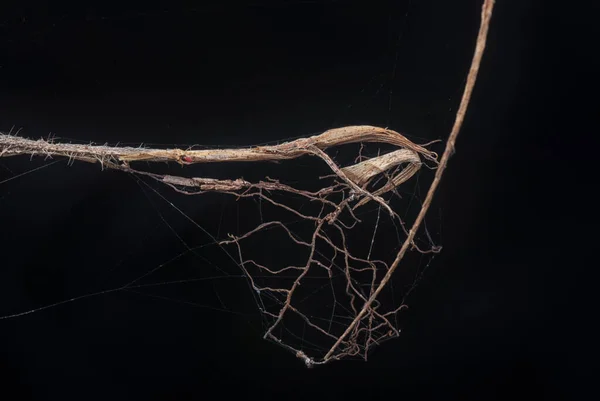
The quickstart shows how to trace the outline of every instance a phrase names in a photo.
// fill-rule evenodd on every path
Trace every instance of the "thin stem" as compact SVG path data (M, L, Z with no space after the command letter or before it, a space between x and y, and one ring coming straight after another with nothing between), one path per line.
M448 139L433 181L428 191L420 211L411 228L409 233L395 259L384 277L375 291L365 303L363 307L352 322L327 353L323 359L326 361L331 358L334 352L344 340L358 324L369 310L371 306L388 282L409 248L413 242L415 236L429 208L436 190L444 173L449 159L455 153L455 142L464 120L473 89L476 81L482 57L485 49L490 20L494 4L494 0L484 0L480 28L472 61L466 84L461 101L452 130Z

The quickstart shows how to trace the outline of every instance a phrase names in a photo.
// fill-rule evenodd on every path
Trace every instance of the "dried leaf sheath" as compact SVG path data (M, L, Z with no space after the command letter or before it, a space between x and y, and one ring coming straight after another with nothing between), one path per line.
M234 149L216 149L194 150L172 149L149 149L130 147L118 147L64 143L56 143L42 139L32 140L10 135L0 134L0 157L4 157L23 154L38 155L49 157L63 156L72 159L90 162L100 162L105 168L129 169L132 162L176 162L182 164L230 162L238 161L255 162L291 159L306 155L318 155L314 148L322 150L345 144L374 142L394 145L402 148L335 171L344 180L349 180L362 189L372 178L402 164L407 165L373 195L378 196L393 189L407 180L417 172L421 165L420 155L431 161L437 161L437 155L422 146L415 144L397 132L387 129L370 126L352 126L328 130L321 134L276 145ZM181 186L197 186L202 181L202 190L207 191L237 190L248 185L239 180L218 180L207 178L189 180L179 177L179 179L170 178L171 182L176 181ZM364 199L359 205L366 203L370 199Z

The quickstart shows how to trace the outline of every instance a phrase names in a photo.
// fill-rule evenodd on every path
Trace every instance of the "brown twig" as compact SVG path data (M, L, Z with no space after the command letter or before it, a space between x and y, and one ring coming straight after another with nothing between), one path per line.
M104 167L137 172L129 166L134 162L175 162L185 165L200 163L234 162L239 161L251 162L272 161L297 158L306 155L317 155L327 163L339 177L364 195L361 205L373 198L389 209L378 196L407 181L421 166L420 155L437 163L437 155L425 148L412 142L396 131L370 126L352 126L328 130L322 134L296 140L278 145L233 149L186 150L180 149L147 149L139 147L127 147L57 143L42 139L34 140L0 133L0 157L6 157L26 154L50 157L60 156L93 163L98 162ZM339 169L323 151L328 148L345 144L367 142L386 143L403 148L398 151L372 158L364 162ZM238 180L222 180L207 178L195 178L171 177L171 180L179 180L178 184L196 187L206 191L237 190L252 184ZM388 185L373 195L358 187L377 175L401 164L407 166L394 176L393 185Z
M345 144L374 142L391 144L408 150L414 155L421 155L429 160L437 160L437 155L425 148L412 142L402 135L392 130L370 126L351 126L328 130L324 133L307 138L303 138L277 145L234 149L217 149L195 150L171 149L149 149L138 147L127 147L88 145L65 143L56 143L42 139L32 140L12 135L0 134L0 157L5 157L26 154L52 156L62 156L89 162L99 162L103 164L114 164L119 165L138 161L155 162L175 162L183 164L226 162L244 161L248 162L271 161L297 158L304 155L311 154L313 147L323 150L328 148ZM409 162L415 157L411 156Z
M375 300L386 285L411 245L418 230L429 208L436 190L447 166L448 160L455 151L455 142L464 120L473 89L475 84L485 47L494 4L494 0L484 0L481 17L481 22L475 49L462 98L451 133L448 139L433 181L428 191L420 211L411 228L408 235L390 268L375 291L370 297L352 322L325 355L324 360L327 361L344 340L354 329L363 318Z

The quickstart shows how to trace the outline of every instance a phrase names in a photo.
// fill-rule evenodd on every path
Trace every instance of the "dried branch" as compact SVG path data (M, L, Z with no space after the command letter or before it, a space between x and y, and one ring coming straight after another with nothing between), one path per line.
M429 160L437 160L437 155L422 146L415 144L400 134L392 130L369 126L351 126L329 130L319 135L271 146L260 146L237 149L218 149L196 150L170 149L153 149L129 147L118 147L64 143L53 143L43 139L32 140L10 135L0 134L0 157L12 156L25 154L51 156L62 156L89 162L99 162L113 168L110 164L120 165L138 161L155 162L175 162L184 164L247 161L245 162L272 161L297 158L304 155L310 154L313 147L323 150L344 144L373 142L390 144L406 149L413 154L407 158L407 162L414 161L414 156L420 154ZM406 157L405 153L400 157ZM399 159L395 162L403 162Z
M428 191L420 211L410 230L408 235L390 268L375 291L371 296L353 321L335 343L324 357L325 362L331 358L337 348L358 324L369 310L371 306L388 282L414 240L414 238L431 204L433 197L446 168L449 158L455 153L455 142L464 120L473 89L475 84L485 47L494 4L494 0L485 0L482 9L481 22L471 66L461 101L452 130L443 153L433 181Z
M387 312L377 299L408 250L414 249L420 252L436 252L438 248L427 251L417 247L414 240L454 149L455 141L465 116L483 53L494 0L484 0L481 25L474 56L464 92L454 125L431 186L412 228L407 232L400 217L382 197L410 179L421 167L423 158L438 165L437 155L422 145L415 144L395 131L371 126L355 126L332 129L321 134L276 145L233 149L186 150L182 149L156 149L59 143L42 139L34 140L0 133L0 157L23 155L60 157L100 164L104 167L149 177L187 195L217 192L244 198L256 197L309 223L312 231L309 239L300 238L280 221L263 223L241 235L229 235L229 240L220 241L220 245L232 244L237 247L240 268L248 278L257 296L269 296L275 303L276 310L261 309L264 316L273 319L264 336L292 351L309 366L356 355L365 358L370 347L400 333L390 319L406 305L393 305ZM166 175L137 170L131 164L138 162L175 162L182 165L239 161L258 162L294 159L305 155L317 157L329 167L335 181L316 191L303 190L269 178L254 183L241 178L223 179ZM346 233L361 222L353 210L371 201L378 203L381 209L388 211L391 222L399 223L407 237L392 263L377 259L357 257L348 248ZM318 269L326 271L332 281L334 272L344 279L343 289L345 305L333 290L334 308L326 326L319 324L314 314L303 311L294 297L303 280ZM308 251L305 263L271 267L245 255L241 246L243 241L267 229L279 229L284 233L280 237ZM299 317L307 327L324 336L334 345L326 352L311 358L302 347L297 348L281 339L275 332L289 315ZM360 142L361 149L353 165L339 166L325 151L331 147ZM275 200L270 195L275 192L292 194L319 206L313 210L302 210ZM362 144L370 142L393 145L399 149L371 158L362 156ZM281 276L282 271L292 275L292 284L260 285L252 271L259 271L260 275ZM333 334L334 311L337 304L352 316L342 323L342 329ZM378 179L386 179L385 184L376 190L368 190ZM334 256L327 259L321 250L325 246Z
M235 161L256 162L292 159L307 155L317 155L331 165L332 161L322 151L328 148L345 144L374 142L402 146L402 150L372 158L367 161L333 171L343 180L355 186L355 190L372 199L382 200L377 196L391 190L413 176L422 164L419 155L437 163L437 155L424 147L413 143L402 135L392 130L369 126L351 126L329 130L319 135L299 139L278 145L235 149L210 149L202 150L160 149L56 143L42 139L34 140L0 133L0 157L4 157L28 154L32 156L39 155L50 157L61 156L92 163L99 162L103 167L137 172L129 166L133 162L175 162L185 165L200 163L231 162ZM208 178L165 177L163 179L171 184L194 187L204 191L234 191L253 185L242 180L220 180ZM368 183L371 178L401 164L408 164L390 183L373 195L364 191L359 187ZM362 204L369 200L365 199Z

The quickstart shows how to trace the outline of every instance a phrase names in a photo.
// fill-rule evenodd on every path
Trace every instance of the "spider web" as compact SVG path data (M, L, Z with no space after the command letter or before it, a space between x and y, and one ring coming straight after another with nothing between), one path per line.
M241 194L207 193L190 195L164 186L143 175L127 174L126 184L141 194L145 214L154 214L154 226L143 236L133 235L134 241L118 242L117 247L132 248L109 267L96 282L108 288L15 313L3 313L3 319L17 317L88 298L118 292L127 292L155 298L186 303L223 312L251 316L260 313L264 338L284 347L303 359L308 366L325 361L324 356L342 334L382 278L406 236L404 223L413 219L419 209L419 174L403 186L394 189L385 199L392 209L402 211L402 215L390 216L381 204L370 203L354 211L350 208L336 209L340 203L355 196L342 185L322 161L300 159L249 169L242 164L213 170L202 165L202 174L217 178L245 173L245 179L254 181L266 176L268 181L293 185L294 192L274 190L264 197L263 190ZM425 225L415 245L420 251L411 253L404 261L405 265L378 297L371 316L358 329L334 358L358 357L366 359L371 347L398 336L406 299L438 249ZM350 165L381 155L382 147L363 143L338 147L328 155L340 166ZM171 253L166 255L158 248L147 247L148 240L159 230L170 234L170 244L163 244ZM3 163L6 178L0 180L5 187L26 178ZM46 174L52 174L51 168L61 161L43 162L25 173L34 177L40 168L48 167ZM386 177L381 176L371 184L373 191L384 184ZM332 192L321 199L315 195L323 188L333 188ZM336 213L334 224L327 224L323 217ZM249 307L245 293L253 297L255 308ZM95 256L87 255L81 258L83 264ZM163 166L163 172L173 171L174 166ZM190 299L185 299L190 291L196 293ZM175 243L181 249L172 254ZM194 166L187 173L194 177ZM128 213L128 220L137 218ZM8 190L0 201L10 195Z
M37 303L28 310L0 310L1 319L14 318L89 298L125 292L244 316L251 320L258 315L264 338L292 352L310 366L328 361L327 355L382 279L406 237L406 225L411 223L420 209L420 181L429 181L427 165L407 182L381 197L398 215L392 216L379 204L371 202L355 210L349 207L336 210L340 203L357 196L342 185L323 162L305 157L295 160L263 163L250 166L242 164L186 166L185 175L227 179L241 177L251 182L266 180L291 186L301 192L260 190L250 193L207 193L190 195L165 186L142 174L104 174L101 180L105 188L116 185L143 200L135 214L130 208L115 231L123 235L116 241L108 241L105 248L90 254L88 249L80 251L82 266L97 257L103 261L82 272L73 297ZM400 269L377 299L372 309L333 355L333 359L352 358L366 359L373 346L399 336L408 297L440 248L425 224L414 244L415 250L406 256ZM33 196L31 187L44 188L38 180L49 179L56 169L71 165L68 174L98 174L96 166L79 166L75 170L69 162L31 159L26 163L0 160L0 205L14 202L15 191L20 200ZM339 167L349 166L393 150L380 145L360 143L328 149L327 154ZM378 74L359 92L368 94L367 106L350 103L346 110L379 106L372 99L384 100L389 124L392 113L392 83ZM373 192L382 187L397 170L371 181L368 191ZM180 166L152 166L152 174L180 173ZM397 36L392 54L392 80L395 75L401 35ZM208 148L197 144L168 144L172 147L191 149ZM325 198L316 195L322 188L335 188ZM336 212L336 223L328 224L322 219ZM346 111L335 123L353 120ZM93 203L81 216L89 216L97 205ZM135 146L163 146L167 144L136 144ZM81 291L87 285L100 290ZM154 216L151 224L141 216ZM73 138L54 138L77 143ZM283 143L296 138L286 138L277 142ZM168 244L163 243L166 233L169 237ZM2 304L12 305L9 298Z

